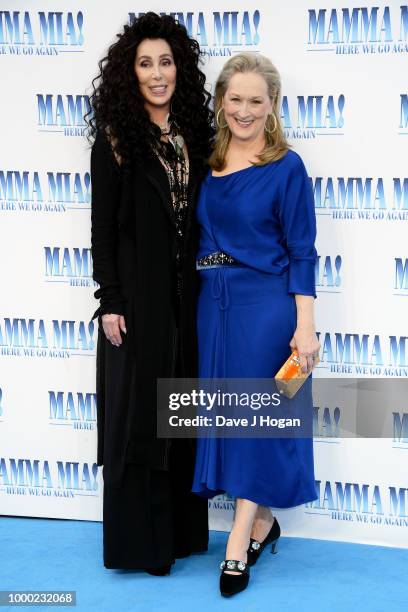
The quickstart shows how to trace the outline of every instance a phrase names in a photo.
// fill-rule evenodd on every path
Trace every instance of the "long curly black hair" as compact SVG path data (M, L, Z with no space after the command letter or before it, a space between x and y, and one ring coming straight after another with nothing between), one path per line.
M134 159L137 163L152 153L154 142L160 139L160 128L151 122L138 86L134 65L137 47L145 38L158 39L165 39L171 47L177 71L176 85L171 104L171 117L180 129L188 148L190 163L200 165L208 158L214 134L213 125L214 114L210 107L211 95L205 88L206 75L199 69L202 53L198 42L188 36L186 28L169 16L160 16L152 12L148 12L133 21L131 25L125 25L123 32L117 35L118 40L111 45L106 56L98 63L100 74L92 80L93 92L90 98L90 110L85 117L88 141L92 143L98 131L109 132L115 153L120 156L122 169L127 170Z

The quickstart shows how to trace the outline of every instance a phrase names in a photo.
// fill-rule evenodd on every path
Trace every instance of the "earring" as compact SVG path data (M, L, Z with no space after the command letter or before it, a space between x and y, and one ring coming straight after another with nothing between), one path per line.
M216 123L219 128L222 129L228 126L228 125L226 122L225 125L220 125L219 120L219 115L223 108L221 107L218 111L216 115Z
M271 133L270 134L275 132L277 128L277 121L276 117L273 113L267 117L272 116L274 121L274 126L272 130L268 129L265 122L265 126L264 128L267 133Z

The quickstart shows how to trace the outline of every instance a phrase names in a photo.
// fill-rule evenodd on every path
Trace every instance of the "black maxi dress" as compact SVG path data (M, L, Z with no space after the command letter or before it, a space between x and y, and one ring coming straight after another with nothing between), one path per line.
M163 164L155 154L147 155L143 163L132 164L131 172L124 174L117 163L106 135L99 132L92 147L91 160L92 202L92 236L93 278L100 284L95 296L101 303L92 318L98 320L96 379L97 387L98 465L103 467L103 561L106 568L129 569L156 568L173 563L175 559L208 549L208 502L191 493L196 447L194 440L175 439L169 440L156 438L156 380L160 377L193 377L197 375L196 310L197 282L195 268L197 233L194 218L195 196L204 167L190 163L187 197L187 210L181 227L174 210L169 177ZM105 313L124 314L127 333L122 333L122 345L116 348L105 338L100 317Z

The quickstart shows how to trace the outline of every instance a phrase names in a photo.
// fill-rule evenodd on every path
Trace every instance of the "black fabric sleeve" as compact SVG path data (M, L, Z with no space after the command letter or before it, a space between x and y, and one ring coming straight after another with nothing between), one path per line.
M93 279L100 285L93 297L100 300L100 305L93 315L92 320L104 314L124 314L124 300L121 294L116 261L118 234L118 224L117 215L121 192L121 185L120 170L107 137L103 133L98 132L92 147L91 156L91 174L92 196L91 221L91 251L93 262Z

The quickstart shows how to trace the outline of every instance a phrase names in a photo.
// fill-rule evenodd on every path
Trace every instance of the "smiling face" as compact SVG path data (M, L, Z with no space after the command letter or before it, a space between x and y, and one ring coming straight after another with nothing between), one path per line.
M177 71L170 45L163 39L144 39L138 46L134 66L141 94L145 100L145 105L146 109L169 108L171 98L175 90L176 84L176 75Z
M268 116L272 111L272 104L268 92L266 80L260 74L253 72L237 72L230 79L227 89L223 98L223 114L234 139L249 141L253 141L263 137L265 124Z

